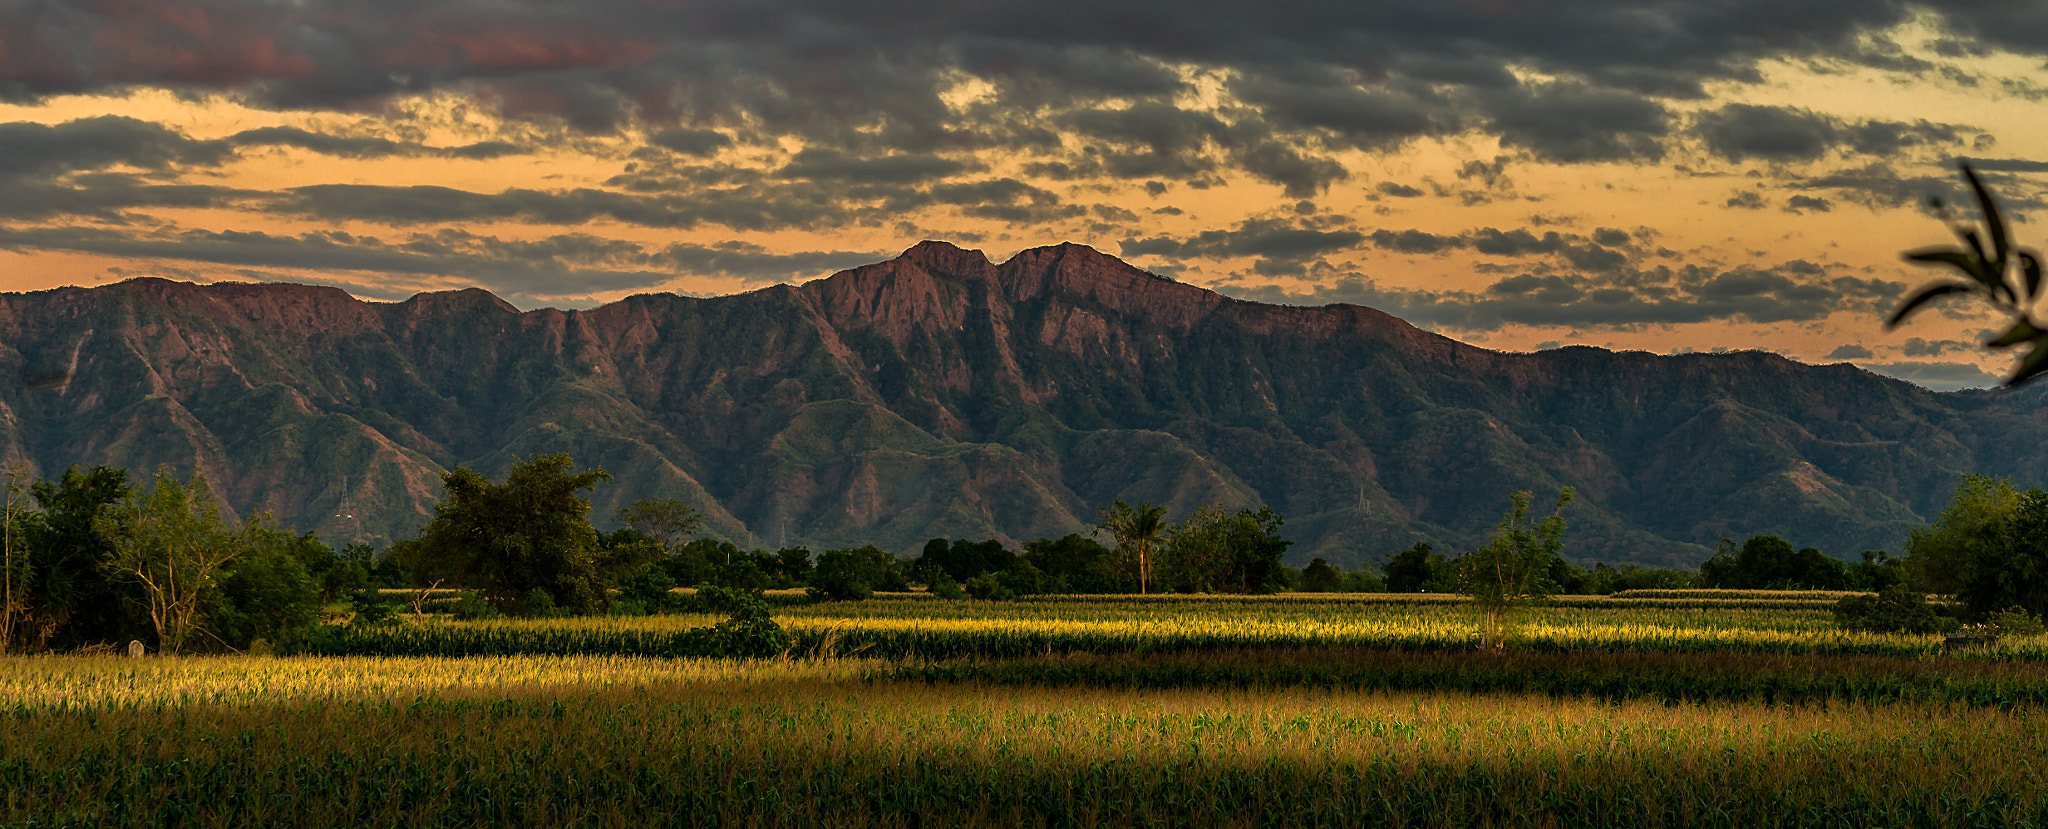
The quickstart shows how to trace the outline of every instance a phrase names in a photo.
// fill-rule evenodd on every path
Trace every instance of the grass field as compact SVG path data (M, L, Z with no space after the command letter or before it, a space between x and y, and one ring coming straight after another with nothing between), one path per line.
M1084 599L995 604L911 600L782 608L777 615L807 643L782 658L749 662L608 655L210 657L175 659L24 657L0 661L0 825L131 826L1160 825L2010 826L2048 823L2048 663L2031 641L1964 658L1932 656L1931 638L1865 639L1832 633L1821 610L1551 607L1534 613L1515 647L1481 652L1454 630L1472 622L1457 606L1295 598L1248 602ZM425 641L621 642L711 622L711 617L409 625Z

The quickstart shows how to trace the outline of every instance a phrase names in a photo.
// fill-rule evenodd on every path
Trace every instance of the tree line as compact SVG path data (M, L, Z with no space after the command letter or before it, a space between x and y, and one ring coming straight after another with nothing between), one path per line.
M206 476L197 472L182 481L167 469L158 470L148 490L138 488L125 470L100 465L86 472L71 468L54 480L35 480L17 470L7 473L0 525L0 652L28 652L69 649L139 639L165 651L240 649L279 632L316 623L321 606L367 587L370 548L354 547L339 554L311 534L299 535L276 527L266 514L237 521L226 518Z
M1643 588L1878 590L1879 597L1846 603L1844 624L1879 629L1938 629L1942 614L1968 621L2048 612L2048 495L1980 475L1964 479L1947 511L1909 539L1904 557L1869 550L1853 565L1768 534L1722 545L1697 571L1568 563L1562 554L1566 489L1548 518L1530 515L1529 493L1516 493L1494 536L1478 549L1450 559L1423 543L1347 572L1318 557L1301 569L1285 566L1281 516L1272 510L1205 506L1173 521L1162 506L1118 500L1098 510L1096 534L1034 539L1015 551L996 540L933 538L908 560L878 548L749 550L703 535L704 515L678 500L642 498L615 511L610 532L593 526L585 493L611 479L602 469L577 470L568 454L526 458L498 482L463 466L443 474L444 496L418 534L381 551L353 543L337 551L314 536L277 528L267 515L229 520L203 473L183 479L162 468L144 489L119 468L69 469L54 481L8 476L0 535L0 645L13 652L59 650L139 639L162 651L245 649L260 640L319 623L323 608L341 607L361 624L389 618L402 610L380 588L408 588L415 613L424 610L440 587L456 595L439 606L462 618L654 613L701 608L680 586L708 586L745 591L800 587L812 601L850 600L922 586L937 597L1000 600L1029 595L1176 592L1443 592L1470 595L1496 625L1517 605L1553 594L1600 594ZM1953 610L1927 605L1926 593L1955 597Z

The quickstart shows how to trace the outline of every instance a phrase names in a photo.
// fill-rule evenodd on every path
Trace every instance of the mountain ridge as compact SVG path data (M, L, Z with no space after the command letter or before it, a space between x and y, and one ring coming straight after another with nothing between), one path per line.
M587 310L519 310L481 289L428 293L391 303L364 302L332 287L138 279L101 287L0 295L0 368L23 379L0 393L0 455L50 475L71 464L204 467L236 511L272 510L283 522L337 540L391 541L424 523L439 492L438 473L459 463L496 475L522 455L563 450L619 479L592 496L600 517L631 497L677 496L706 510L713 533L747 544L878 545L907 554L930 536L1021 539L1086 530L1095 507L1116 497L1168 504L1177 515L1208 501L1279 509L1300 562L1313 555L1352 565L1424 540L1453 551L1483 540L1514 491L1577 487L1568 556L1617 562L1696 564L1717 538L1771 531L1839 555L1889 546L1944 503L1955 474L1978 471L2036 481L2047 443L2038 393L1936 393L1845 365L1810 366L1761 352L1665 356L1579 347L1524 354L1471 347L1362 306L1283 307L1239 300L1143 271L1080 244L1032 248L996 264L979 251L926 241L895 258L804 283L709 299L646 293Z

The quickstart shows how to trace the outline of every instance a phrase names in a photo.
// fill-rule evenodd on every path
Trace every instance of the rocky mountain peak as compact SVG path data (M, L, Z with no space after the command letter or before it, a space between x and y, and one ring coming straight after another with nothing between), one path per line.
M982 251L962 248L948 242L927 240L904 251L897 259L914 263L929 273L960 279L993 280L996 274L996 267Z
M1957 473L1979 472L2035 482L2048 464L2041 390L1942 395L1844 367L1817 367L1755 354L1663 356L1579 348L1527 354L1477 349L1359 306L1289 307L1236 300L1147 272L1081 244L1031 248L995 265L980 251L927 241L895 258L808 283L725 297L642 296L589 312L526 312L480 289L422 294L402 303L363 303L330 288L278 285L194 285L147 278L104 287L0 295L0 379L0 456L48 475L101 462L140 471L203 464L237 512L274 511L282 524L339 541L390 541L416 531L440 496L437 473L461 463L496 476L521 456L562 451L617 478L592 495L598 516L635 497L678 497L707 511L714 534L749 545L878 546L908 554L932 536L1019 541L1088 530L1095 506L1117 499L1165 504L1177 517L1205 503L1273 507L1285 515L1295 564L1315 555L1351 567L1426 541L1453 553L1489 534L1512 492L1576 487L1567 555L1616 562L1696 565L1720 538L1770 533L1838 555L1895 546L1905 531L1940 509Z

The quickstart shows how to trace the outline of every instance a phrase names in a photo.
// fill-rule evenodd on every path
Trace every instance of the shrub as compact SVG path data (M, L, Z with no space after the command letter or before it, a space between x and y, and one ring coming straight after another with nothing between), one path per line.
M1901 585L1894 585L1875 595L1851 596L1838 601L1833 611L1837 624L1846 629L1885 633L1934 633L1943 630L1944 624L1934 607L1929 605L1924 594Z
M2036 636L2048 631L2048 624L2019 606L2015 605L2004 610L1988 614L1983 626L1998 634L2008 636Z
M500 614L494 605L475 592L464 591L458 594L458 598L450 605L450 614L454 619L466 621L497 618Z
M348 603L354 614L351 624L372 624L392 620L399 609L395 603L384 601L381 593L374 589L366 588L357 591L349 597Z
M928 592L939 599L956 600L965 598L965 594L958 582L941 572L930 577L928 585Z
M997 576L992 574L984 574L967 580L963 587L966 594L978 600L993 601L1009 600L1015 597L1015 593Z

